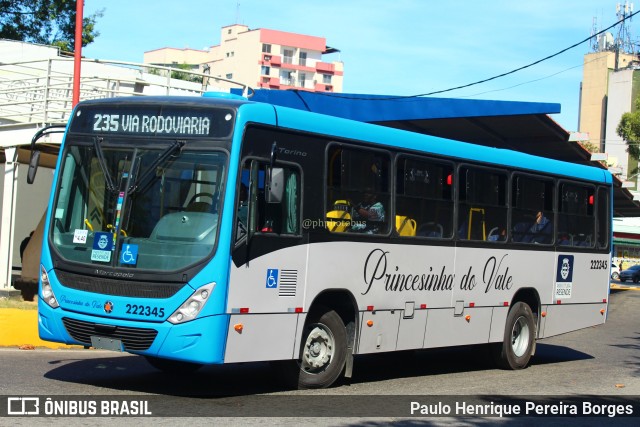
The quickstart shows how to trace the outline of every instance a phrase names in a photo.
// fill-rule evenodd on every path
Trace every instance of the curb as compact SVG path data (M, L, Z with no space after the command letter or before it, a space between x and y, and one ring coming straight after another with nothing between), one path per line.
M38 331L38 311L33 309L4 308L0 310L0 339L0 347L18 347L19 349L32 350L38 347L44 347L54 349L82 349L82 346L64 344L44 341L39 338Z
M640 290L640 286L629 286L625 285L611 284L610 288L612 289L619 290Z

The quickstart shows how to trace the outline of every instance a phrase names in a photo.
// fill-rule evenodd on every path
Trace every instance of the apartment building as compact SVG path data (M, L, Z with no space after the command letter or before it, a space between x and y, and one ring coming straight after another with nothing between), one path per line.
M294 89L317 92L343 92L343 63L339 61L329 62L323 58L331 54L338 54L339 50L326 46L326 38L266 29L250 29L246 25L235 24L221 28L220 44L205 50L166 47L150 51L144 53L144 64L172 66L186 64L192 69L198 69L213 76L242 83L253 88L283 89ZM237 86L221 83L216 86L232 88Z

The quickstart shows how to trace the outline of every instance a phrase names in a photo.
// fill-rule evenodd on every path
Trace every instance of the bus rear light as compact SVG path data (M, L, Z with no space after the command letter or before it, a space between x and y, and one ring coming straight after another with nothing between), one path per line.
M607 303L607 299L603 299L602 301L603 303Z
M296 313L303 313L303 308L301 307L296 307L294 311Z
M246 314L250 312L248 311L250 311L248 307L242 307L244 308L240 308L239 311L242 314Z
M503 306L508 307L509 306L509 302L508 301L504 301L506 302L503 302Z
M243 330L243 324L239 323L234 325L234 330L239 333L241 334Z
M368 306L367 307L367 311L374 311L374 306L372 305Z
M556 304L562 304L562 301L560 300L556 300Z
M474 302L470 302L472 303L469 303L469 307L471 308L475 307L475 303Z
M427 304L421 304L420 307L420 309L425 309L427 308Z
M202 310L206 303L215 285L215 281L199 288L168 318L169 323L180 324L195 319Z
M47 272L42 264L41 267L41 274L42 294L42 298L50 307L55 308L59 307L59 304L54 293L49 281Z

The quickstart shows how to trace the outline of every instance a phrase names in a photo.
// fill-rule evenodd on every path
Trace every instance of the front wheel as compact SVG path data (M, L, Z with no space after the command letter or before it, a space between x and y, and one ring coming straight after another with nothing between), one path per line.
M316 311L316 314L310 314L304 329L301 343L300 358L296 361L282 361L277 364L278 372L289 385L301 389L310 389L325 388L331 386L343 371L345 364L347 352L347 335L345 326L340 316L333 310L324 309Z
M618 280L619 278L619 273L615 272L611 274L611 278L614 280Z
M532 355L532 351L535 339L535 332L536 328L532 311L528 304L521 302L517 302L511 309L507 317L503 343L498 343L493 345L495 362L500 368L513 370L525 368L528 364Z

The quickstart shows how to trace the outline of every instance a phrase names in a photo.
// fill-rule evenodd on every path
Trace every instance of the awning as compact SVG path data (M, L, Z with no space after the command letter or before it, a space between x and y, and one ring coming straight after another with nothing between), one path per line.
M591 154L575 141L569 141L569 133L547 114L560 113L560 104L504 101L419 97L401 97L374 95L318 93L293 90L286 91L274 90L256 90L251 100L299 109L431 135L468 142L475 144L518 151L539 156L606 169L602 164L590 160ZM640 216L640 202L634 201L630 190L621 187L621 182L614 176L614 217Z

